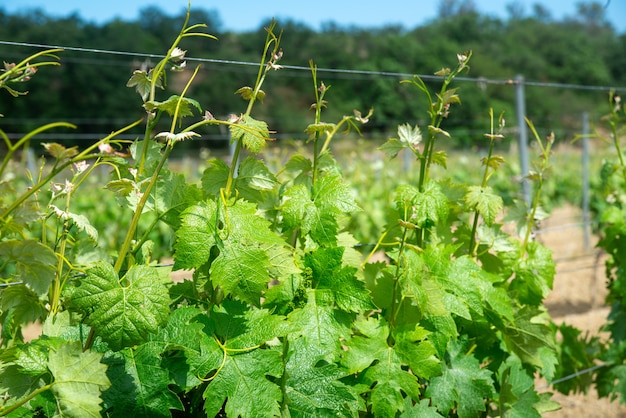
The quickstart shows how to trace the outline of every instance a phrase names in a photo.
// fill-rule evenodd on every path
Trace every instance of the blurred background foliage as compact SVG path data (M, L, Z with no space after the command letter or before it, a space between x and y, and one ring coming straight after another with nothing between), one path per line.
M307 67L310 59L320 68L408 74L432 74L441 68L456 65L456 54L471 50L473 54L469 77L505 80L521 75L528 81L619 87L626 85L626 34L620 34L608 23L602 4L595 2L580 2L576 16L557 21L538 3L528 15L511 2L507 20L481 15L469 0L441 0L439 18L412 29L393 26L375 28L345 27L329 22L318 32L300 21L278 21L283 33L281 65ZM20 135L48 121L62 120L78 124L78 129L53 140L69 145L84 145L144 115L140 98L132 89L123 87L134 70L156 64L157 58L66 50L60 54L61 66L44 70L27 84L29 94L16 100L4 92L0 96L1 123L5 132ZM37 11L26 14L9 14L0 9L0 40L101 50L154 54L163 54L179 30L184 18L184 10L177 16L166 15L158 8L146 7L139 21L112 20L101 26L82 20L77 16L54 18ZM375 115L363 131L367 139L394 136L398 123L425 123L425 103L398 81L406 77L381 74L335 73L320 71L318 78L333 87L325 120L334 121L356 109L365 111L374 106ZM254 117L266 120L278 138L305 138L304 129L313 118L309 108L314 99L310 72L286 68L270 76L264 88L268 95ZM561 138L574 136L580 129L580 114L584 111L601 112L607 100L605 92L548 87L526 86L527 115L539 129L554 131ZM512 85L459 81L463 103L453 111L446 125L459 147L475 143L488 129L487 110L504 111L510 126L515 125L515 93ZM189 57L256 63L265 37L264 28L269 22L261 22L256 31L237 33L223 31L218 12L191 7L191 23L207 23L207 32L219 37L218 41L207 42L192 38L183 42ZM240 87L253 82L258 67L220 62L203 62L200 74L188 94L217 117L241 112L245 103L234 92ZM10 63L19 61L38 48L0 44L0 59ZM216 146L224 143L217 128L203 132L207 141L188 141L181 148ZM168 90L161 99L179 91L190 75L190 70L170 77ZM199 63L189 62L189 67L194 68Z

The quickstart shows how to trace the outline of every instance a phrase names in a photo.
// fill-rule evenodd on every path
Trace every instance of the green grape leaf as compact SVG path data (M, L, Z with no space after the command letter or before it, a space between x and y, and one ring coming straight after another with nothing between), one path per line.
M310 237L319 245L326 247L336 246L337 244L338 225L334 216L330 214L320 214L318 210L317 210L311 214L314 220L310 232Z
M414 215L416 219L416 224L420 227L426 227L437 224L441 221L444 222L448 215L448 202L447 198L437 183L430 181L425 184L424 191L415 195L413 200L414 208Z
M41 219L44 215L41 211L39 206L33 201L26 201L16 208L10 215L5 217L0 225L0 232L4 232L5 237L15 234L20 234L33 223ZM4 183L0 182L0 196L12 197L13 190L1 187ZM3 201L0 197L0 202ZM0 208L3 205L0 203Z
M300 308L294 310L288 315L288 320L291 325L289 336L290 340L292 341L298 338L303 338L305 343L310 349L315 351L315 355L330 363L334 362L339 353L342 351L341 340L347 338L350 333L351 318L349 314L338 310L331 307L317 304L315 290L307 290L307 304Z
M496 170L503 164L507 161L505 159L503 156L497 155L493 155L489 158L485 158L487 157L482 158L481 161L484 166L487 166Z
M48 373L48 356L51 348L54 349L59 349L64 342L63 340L56 338L47 338L43 339L38 339L33 341L28 344L18 346L16 350L16 354L14 363L20 367L20 371L31 376L41 376Z
M379 262L366 264L364 270L364 279L368 290L370 290L373 303L380 309L390 309L391 307L394 294L393 290L395 282L393 272L390 272L388 264L380 260Z
M301 271L296 264L296 259L294 255L294 249L290 249L287 247L269 244L266 244L263 249L267 255L269 260L268 272L271 278L282 281L288 279L293 275L299 274Z
M255 306L259 306L262 293L267 289L270 278L268 271L270 267L269 259L266 253L260 249L229 241L225 241L219 255L211 265L210 273L212 282L223 289L225 296L232 295Z
M435 280L439 286L449 292L444 300L448 309L471 321L473 315L475 320L483 317L485 303L501 317L512 320L514 315L510 298L503 289L494 287L490 276L482 270L478 264L469 257L465 256L457 258L451 258L456 247L450 246L431 246L422 254L424 266L430 266L429 277Z
M217 159L208 160L208 166L203 172L201 180L202 186L202 190L211 197L216 197L220 195L220 190L226 186L229 173L229 168L227 164L221 160Z
M311 172L312 168L312 161L302 155L296 154L289 159L285 165L285 171L292 174L295 178L301 178L305 175ZM298 181L296 184L300 184Z
M340 379L346 377L346 373L340 370L336 363L326 363L318 354L315 349L305 344L304 339L297 339L289 344L289 350L288 359L285 366L285 372L288 377L285 383L285 392L287 396L289 409L291 417L358 416L358 411L365 408L355 387L346 385Z
M608 397L612 400L619 398L622 404L626 403L626 364L618 364L606 368L600 369L596 378L596 383L599 396L604 397Z
M399 187L396 193L396 204L401 213L404 213L407 208L410 219L406 219L421 228L428 228L446 220L449 212L448 199L442 191L440 186L435 181L428 181L421 192L415 187L408 185L403 185Z
M307 186L299 184L290 187L285 191L282 209L285 225L289 228L300 227L302 235L309 234L314 241L323 246L333 246L337 244L338 224L335 216L346 211L351 211L357 208L349 189L333 174L329 173L320 178L315 196L311 196Z
M180 225L180 215L188 206L201 200L201 191L194 185L187 184L184 174L176 173L163 169L145 206L145 210L150 210L161 216L164 221L175 228Z
M423 399L420 401L413 404L413 402L408 396L405 400L404 410L399 416L399 418L445 418L440 414L438 413L436 408L430 405L430 399Z
M45 385L45 383L41 377L26 373L24 371L21 367L9 361L2 361L0 364L0 391L7 399L7 405L10 405L24 396Z
M572 378L552 385L561 393L568 394L573 392L582 391L586 388L590 387L593 381L593 375L589 373L577 375L578 371L591 368L596 364L595 359L599 357L600 341L599 337L587 335L581 337L582 331L570 325L563 323L558 328L560 336L558 370L558 377L572 376Z
M137 181L140 182L150 177L157 167L162 157L161 152L163 145L162 143L152 140L144 141L146 140L139 140L134 142L133 142L129 148L132 158L137 161L141 159L144 160L144 171L141 173L137 173ZM145 161L144 158L144 148L147 147L145 151Z
M265 291L270 280L270 273L287 274L295 270L295 265L286 269L278 269L274 263L278 260L284 260L287 256L282 249L286 244L284 240L269 228L270 222L258 215L256 205L239 199L233 206L222 207L218 216L216 206L212 201L199 203L188 208L182 215L182 225L176 233L178 239L175 245L176 255L175 268L198 268L209 261L212 248L217 245L220 252L212 263L210 271L212 280L226 292L256 305L260 304L260 295ZM216 228L215 224L220 224L220 231ZM225 236L223 241L219 235Z
M45 305L45 300L42 300L39 295L29 288L24 285L13 285L3 289L0 293L0 310L3 312L11 312L12 318L15 323L21 325L31 323L43 318L47 315L48 311Z
M412 127L407 123L402 125L398 126L398 131L397 131L400 141L407 144L411 145L412 147L416 147L422 140L422 136L421 131L417 125L414 127Z
M171 417L170 410L183 410L181 402L175 394L170 390L169 385L174 383L169 374L169 370L163 367L161 355L165 345L160 342L149 342L132 348L126 348L118 352L111 352L106 355L102 362L108 366L108 374L111 380L111 387L102 394L106 412L108 416L117 417L131 416L158 417Z
M161 275L156 268L143 265L134 265L125 275L121 284L113 267L109 263L100 262L87 271L87 276L81 281L71 297L72 304L86 314L86 323L94 327L97 336L101 337L114 351L141 343L147 340L148 334L156 332L157 328L166 322L169 312L169 297L167 286L171 282L167 275Z
M503 201L501 197L495 193L491 187L469 186L465 199L466 204L477 211L484 220L487 225L490 226L495 222L497 214L503 210Z
M502 225L498 224L494 224L489 226L482 224L477 227L477 235L480 243L486 246L496 252L514 251L515 249L514 245L512 244L510 235L509 235L502 231Z
M249 347L261 345L284 335L288 332L288 325L285 321L285 317L273 314L269 311L265 309L252 308L244 303L237 301L225 299L221 305L215 307L208 322L212 331L220 340L225 341L224 345L231 349L245 350Z
M128 81L126 85L128 87L135 87L136 91L142 98L144 102L146 101L149 96L151 88L151 81L146 72L145 71L135 70L133 74Z
M69 218L76 227L80 230L86 233L88 237L92 242L97 243L98 241L98 232L96 228L92 226L89 220L86 216L80 214L68 213Z
M418 326L416 330L410 333L406 332L394 334L396 342L394 349L398 355L410 368L412 373L421 378L429 379L441 372L441 367L440 362L435 356L436 350L433 344L424 338L430 333Z
M316 133L320 133L331 132L336 126L336 124L332 123L322 122L321 122L313 124L309 124L305 130L305 133L312 135Z
M114 180L110 181L105 185L105 189L112 191L120 197L124 197L125 198L129 196L133 191L138 190L135 182L129 179L124 178L122 179Z
M342 177L338 173L326 172L318 178L314 188L313 199L316 205L322 213L328 212L337 213L348 213L358 209L353 194L345 183Z
M53 337L57 337L64 341L80 341L84 343L88 335L90 330L88 326L84 324L75 325L73 320L69 310L63 310L54 315L48 316L45 320L42 327L42 333L48 341ZM93 349L99 352L109 349L101 341L101 339L97 338L94 343ZM105 346L101 351L100 346Z
M395 138L391 138L377 149L387 154L389 158L394 159L399 153L399 152L406 148L409 148L407 144Z
M2 263L15 263L15 273L12 278L15 281L21 281L36 293L41 296L47 292L50 285L55 278L57 261L54 251L46 245L34 240L26 239L28 240L11 240L0 242L0 259Z
M403 368L406 364L393 347L388 346L389 328L384 321L373 318L369 318L355 323L360 335L355 336L346 342L347 349L343 357L342 363L349 373L362 372L359 380L370 388L369 401L374 416L395 416L397 412L402 412L405 404L404 394L415 401L420 399L420 386L415 375L407 371Z
M266 146L266 141L270 140L270 133L267 124L262 121L256 120L250 116L242 115L237 123L235 123L229 126L231 134L232 141L242 141L244 147L253 153L258 153Z
M74 147L68 148L60 144L56 143L42 143L42 145L48 154L49 154L57 160L63 160L72 158L78 154L78 147Z
M436 164L442 167L447 168L447 160L448 156L446 152L442 150L441 151L437 151L433 152L432 156L432 160L431 158L433 164Z
M318 293L322 290L328 289L332 294L332 300L340 309L350 312L360 312L360 311L374 308L369 292L365 287L365 283L355 278L356 268L342 266L342 258L345 248L339 247L325 249L319 249L312 253L306 254L304 262L305 267L310 268L312 272L313 286Z
M307 187L301 184L297 184L287 188L283 194L282 212L284 220L284 225L288 228L293 229L300 226L303 230L303 234L307 234L311 229L314 219L310 214L317 210Z
M55 398L51 391L46 391L37 396L29 402L29 409L24 410L21 414L18 413L19 409L13 413L17 416L23 417L28 416L32 416L34 410L37 415L33 415L38 418L40 414L41 418L59 416L58 414L57 403ZM6 416L10 418L15 416L11 414Z
M511 356L500 368L499 372L500 380L499 405L501 416L509 418L542 418L535 406L542 401L539 396L535 391L535 386L533 378L527 374L520 361L517 357Z
M157 109L163 111L167 112L170 116L174 116L178 107L178 116L180 117L193 116L193 112L192 108L196 108L201 115L202 113L202 109L199 103L195 100L190 98L173 95L163 102L155 101L149 101L144 103L144 106L147 111L151 112Z
M239 193L240 197L249 201L270 209L274 208L274 195L277 197L276 191L280 183L263 162L252 157L248 157L239 164L238 175L235 182L235 187Z
M495 392L492 381L492 372L482 367L477 359L471 354L466 354L467 342L452 340L448 347L449 362L442 365L443 375L432 378L424 395L431 398L433 404L445 417L453 409L457 410L458 418L469 418L478 416L486 410L485 399L493 399Z
M535 306L539 306L543 300L549 293L552 288L555 274L555 263L552 255L552 251L538 242L534 241L527 244L527 257L520 258L514 267L515 277L511 282L510 289L517 292L519 300L523 303Z
M159 329L158 333L150 340L163 343L162 367L169 370L171 376L178 386L185 390L189 390L201 384L201 378L219 367L223 358L223 353L213 336L208 334L211 330L206 328L206 313L195 307L186 307L182 306L173 311L166 326Z
M224 209L223 221L225 225L225 229L228 233L228 240L256 247L263 244L286 245L284 239L270 229L270 222L258 214L258 210L256 204L240 200L235 205L226 207Z
M223 406L227 416L235 417L240 416L271 417L280 416L280 403L282 399L281 388L269 380L268 375L278 379L283 373L283 365L281 352L269 349L254 349L250 351L227 353L222 367L208 384L203 394L205 400L204 409L207 416L217 416Z
M68 220L80 230L86 233L88 238L94 243L98 243L98 231L92 226L90 222L86 216L69 212L63 211L55 206L51 205L49 206L52 210L60 219L64 221Z
M252 88L248 86L244 86L236 90L234 94L239 94L245 100L250 100L253 96L253 92L254 92Z
M176 232L177 241L174 245L175 253L175 263L173 269L192 269L197 268L208 262L211 252L212 247L216 245L218 240L216 227L217 219L217 213L216 204L212 201L202 201L186 209L181 215L181 226Z
M381 353L386 353L390 348L387 341L389 337L390 332L389 328L384 319L379 319L372 317L358 321L354 325L358 333L347 341L347 349L342 359L342 364L347 370L349 374L357 373L363 371L375 362L380 357Z
M49 352L48 368L54 379L51 390L57 401L60 416L77 417L101 417L101 392L112 386L106 373L108 368L101 361L103 355L89 351L83 352L81 343L72 343L61 346L58 350L53 350Z
M269 170L263 162L252 157L248 157L240 163L237 180L243 180L253 188L257 190L269 190L277 187L279 183L275 176Z
M515 323L506 323L502 332L502 337L507 347L519 357L524 362L539 367L551 366L545 362L555 362L556 353L552 352L549 356L545 349L547 348L554 349L555 345L555 337L550 325L550 318L546 311L542 308L530 306L525 306L515 312Z

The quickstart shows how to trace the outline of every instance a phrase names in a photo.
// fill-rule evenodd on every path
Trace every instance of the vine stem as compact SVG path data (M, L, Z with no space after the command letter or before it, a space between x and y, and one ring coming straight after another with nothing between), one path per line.
M324 94L327 88L323 85L318 88L317 81L317 69L312 60L309 62L312 74L315 96L315 124L319 124L321 121L321 113ZM319 145L320 133L316 131L314 137L313 163L312 182L312 186L316 183L320 152L319 151Z
M19 408L27 402L44 392L51 389L54 383L50 383L34 391L19 401L5 409L0 409L0 416L5 416L9 414Z
M42 132L53 128L60 127L67 127L72 129L76 129L76 125L64 122L56 122L41 126L32 131L27 134L14 144L12 144L9 138L4 132L0 130L0 132L4 140L7 147L7 152L5 156L3 162L1 167L0 165L0 176L2 175L8 163L11 159L14 153L25 144L34 136Z
M492 158L495 141L497 137L494 132L493 108L490 108L490 134L488 135L490 139L490 143L489 148L487 159L485 161L485 169L482 180L481 185L482 190L487 187L487 183L489 176L489 170L491 158ZM478 248L478 244L476 235L479 217L478 209L474 209L474 214L472 226L472 230L470 235L469 252L471 257L476 257L476 252Z
M63 229L58 256L56 276L53 285L50 289L51 293L49 297L50 303L50 310L53 317L55 316L58 310L61 291L61 280L65 258L65 254L67 243L67 236L69 233L69 219L65 219L63 223ZM68 213L70 210L71 196L71 192L68 192L66 196L66 205L65 209Z
M134 231L136 231L143 210L153 188L156 183L161 170L173 149L173 144L170 140L167 145L165 150L159 162L150 179L145 191L144 191L138 204L130 224L128 233L127 233L114 267L115 271L118 273L120 272L134 237Z
M400 275L402 261L404 249L406 242L408 231L407 227L403 227L403 234L401 239L400 244L398 255L398 260L396 266L396 271L394 277L394 282L392 291L392 295L390 315L390 329L393 330L397 318L397 314L399 310L396 305L400 306L396 303L397 297ZM408 215L408 208L405 207L405 220ZM391 345L392 334L391 331L388 338Z
M66 168L71 165L78 162L101 157L101 154L91 154L99 145L107 143L114 137L130 129L139 124L143 120L139 120L119 130L112 133L98 142L86 149L75 157L58 166L54 169L43 179L17 199L7 208L0 214L0 219L5 218L10 213L18 207L31 196L37 192L57 175Z
M278 58L275 58L277 54L280 42L280 36L276 37L273 32L277 22L273 21L267 29L266 41L255 83L255 87L249 101L244 117L248 117L251 113L266 76L272 66L269 64L274 62ZM224 194L227 200L231 197L237 164L242 146L242 140L237 138L226 184ZM267 64L265 61L272 45L275 45L271 52L271 57Z
M128 231L118 257L114 266L114 270L119 274L132 243L134 235L134 231L136 231L138 224L140 218L151 191L157 181L160 171L164 165L173 149L173 143L168 140L168 144L150 180L137 205L137 208L134 214ZM90 330L83 349L85 351L91 348L95 339L95 329L93 326Z
M615 125L614 121L611 121L611 134L613 141L614 147L615 147L622 170L626 169L626 164L622 153L621 146L619 142L619 137ZM623 174L626 179L626 172L623 171Z
M528 244L530 240L531 233L534 227L535 218L537 212L539 199L542 191L543 178L541 178L539 182L531 210L528 216L528 222L526 230L522 247L522 254L526 253L526 249Z
M165 67L183 38L196 36L199 37L204 37L212 39L217 39L215 36L205 33L191 31L201 27L206 28L206 24L198 24L187 27L190 17L190 4L189 2L182 29L175 40L170 47L165 56L155 67L152 72L152 77L150 81L149 101L154 101L156 97L156 88L158 82L165 73ZM150 135L158 120L159 115L150 114L144 136L144 143L139 164L138 173L143 173L148 150L148 142ZM196 76L194 72L192 79Z
M539 176L538 185L536 190L528 220L527 227L522 245L522 254L526 253L527 246L530 241L531 232L534 228L535 221L543 186L544 177L544 173L548 168L548 163L552 145L554 141L554 135L552 134L548 137L546 145L544 146L533 124L527 119L527 121L537 141L542 153L542 159Z
M139 202L138 203L119 255L114 267L115 271L119 273L129 250L137 229L139 220L151 192L157 181L161 171L173 149L174 145L178 141L169 139L167 142L166 148L156 168L152 174L152 176ZM176 122L178 118L182 100L188 89L201 67L197 66L194 71L183 90L177 103L171 125L170 133L174 133Z
M289 352L289 341L288 337L284 337L283 342L283 354L282 352L283 368L284 372L281 378L281 389L283 396L281 408L281 416L286 417L290 417L289 408L289 396L287 390L287 383L289 376L287 372L287 364L286 360L288 356Z
M242 146L242 140L237 140L235 145L235 149L233 155L225 189L225 194L226 200L229 200L231 195L235 177L235 170L237 166L237 161L238 161Z

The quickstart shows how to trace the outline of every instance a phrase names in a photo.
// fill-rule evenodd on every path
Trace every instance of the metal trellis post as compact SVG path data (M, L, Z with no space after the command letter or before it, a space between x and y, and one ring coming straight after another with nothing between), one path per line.
M529 208L531 204L531 194L530 183L527 177L529 173L529 163L528 140L528 136L526 124L526 110L525 101L524 80L523 76L519 75L515 78L516 115L518 126L518 139L520 158L520 165L522 178L521 182L522 186L522 194Z

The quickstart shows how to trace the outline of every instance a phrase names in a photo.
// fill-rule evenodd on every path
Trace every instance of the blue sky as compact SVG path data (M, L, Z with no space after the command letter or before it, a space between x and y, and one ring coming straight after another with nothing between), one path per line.
M256 29L264 19L273 17L280 18L289 17L318 29L321 23L331 21L344 25L354 24L364 27L377 27L387 24L400 24L407 28L412 28L436 17L440 0L379 0L375 1L363 0L358 1L340 0L236 0L226 1L194 0L191 7L218 11L224 29L238 31ZM64 16L75 11L84 19L98 23L103 23L115 17L126 19L136 19L139 15L139 10L150 5L157 6L169 14L178 13L187 7L187 0L106 0L102 1L86 0L0 0L0 9L10 12L36 7L40 7L53 16ZM553 18L558 20L575 14L578 0L552 0L548 1L524 0L514 0L523 6L526 13L531 14L533 4L540 3L551 12ZM620 34L626 32L626 0L597 0L603 4L608 3L606 15ZM480 12L503 18L507 17L506 7L512 0L473 0Z

